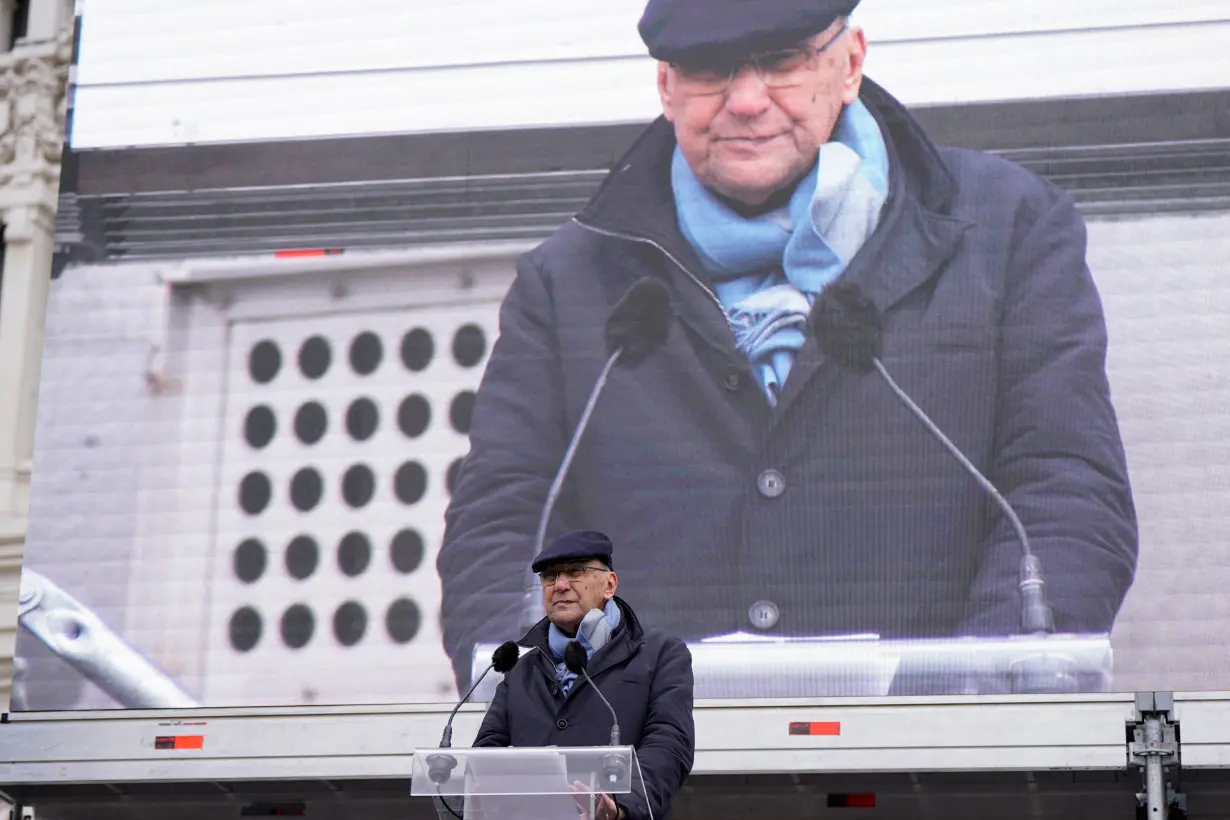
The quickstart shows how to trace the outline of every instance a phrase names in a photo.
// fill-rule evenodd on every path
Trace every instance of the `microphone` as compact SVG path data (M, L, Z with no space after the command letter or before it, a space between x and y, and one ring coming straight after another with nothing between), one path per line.
M467 701L488 672L493 669L500 674L508 673L516 664L521 654L517 643L508 640L493 651L492 662L474 682L451 712L443 731L440 745L441 749L451 748L452 730L453 721L461 706ZM427 757L429 779L440 785L447 782L457 764L456 760L452 755L436 754Z
M542 508L534 543L534 556L542 551L551 514L597 402L605 388L610 372L618 362L631 368L639 365L665 343L669 335L672 316L669 290L663 282L651 277L643 277L635 282L617 302L607 320L604 331L604 339L608 357L592 390ZM544 616L541 606L540 587L532 571L527 569L522 631L527 631Z
M625 366L636 367L665 343L669 335L672 316L669 290L661 280L649 277L643 277L633 284L614 307L606 323L604 337L609 357L617 357Z
M605 696L589 676L587 671L588 655L585 649L577 642L573 641L566 646L564 653L565 667L571 672L585 679L606 706L612 717L612 725L609 746L621 746L617 714ZM600 762L603 775L610 784L617 784L626 776L628 763L623 756L611 753L604 756Z
M1010 521L1022 551L1022 558L1019 567L1019 588L1021 595L1021 626L1025 634L1048 634L1054 632L1054 618L1046 597L1045 583L1040 560L1032 551L1026 531L1016 512L990 481L970 462L960 450L892 378L880 360L883 348L883 328L881 316L873 301L865 295L856 283L840 280L823 289L811 317L812 330L823 352L845 369L860 375L876 371L897 397L991 497Z

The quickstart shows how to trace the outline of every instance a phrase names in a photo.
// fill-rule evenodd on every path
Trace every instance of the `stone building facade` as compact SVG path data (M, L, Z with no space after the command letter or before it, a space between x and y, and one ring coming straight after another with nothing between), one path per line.
M72 54L74 21L72 5L64 0L0 0L0 46L8 49L0 55L0 220L3 226L2 262L0 266L0 710L7 709L16 629L16 608L25 533L36 404L43 343L43 330L54 243L54 232L66 114L66 91Z

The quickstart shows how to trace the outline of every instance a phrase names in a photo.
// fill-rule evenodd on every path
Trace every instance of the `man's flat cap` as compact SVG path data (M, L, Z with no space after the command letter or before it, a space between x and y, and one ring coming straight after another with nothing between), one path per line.
M612 560L613 545L609 537L600 532L589 530L576 530L559 536L540 552L532 564L532 571L537 573L554 564L583 561L595 559L601 560L609 567L613 567Z
M828 28L837 18L851 13L860 0L650 0L638 25L638 30L652 57L669 63L687 56L748 54L767 49L786 47L813 36Z

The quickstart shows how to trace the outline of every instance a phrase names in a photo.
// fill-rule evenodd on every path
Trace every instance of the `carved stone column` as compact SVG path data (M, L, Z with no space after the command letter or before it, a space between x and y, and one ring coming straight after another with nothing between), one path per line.
M5 254L0 285L0 709L7 709L16 620L16 604L24 543L37 394L41 370L43 338L65 122L65 91L71 48L68 30L58 40L21 47L0 57L0 217L4 225Z

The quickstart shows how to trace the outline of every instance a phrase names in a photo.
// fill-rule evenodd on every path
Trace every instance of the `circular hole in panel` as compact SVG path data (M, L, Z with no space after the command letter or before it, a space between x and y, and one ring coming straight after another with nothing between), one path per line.
M454 336L452 350L454 358L461 367L468 368L477 365L483 358L486 352L486 338L484 332L477 324L467 324L460 328Z
M236 610L231 616L228 626L229 639L233 648L240 652L248 652L259 643L262 633L263 626L261 616L253 607L245 606Z
M319 564L319 548L317 543L312 537L305 535L298 535L290 542L285 553L285 565L288 573L297 580L305 580L313 574Z
M366 535L360 532L350 532L343 537L338 545L337 560L339 569L347 576L354 577L363 573L370 564L372 549L370 541Z
M272 486L269 477L260 471L249 473L241 480L239 490L239 503L242 510L249 515L258 515L266 509L272 497Z
M303 444L312 445L320 441L326 433L328 424L327 412L319 402L309 401L301 406L296 413L294 421L294 427L296 436Z
M413 372L420 372L428 367L434 356L434 341L430 333L422 328L416 328L406 333L403 337L401 343L401 358L405 367Z
M375 484L375 475L367 465L359 464L349 467L343 476L342 485L342 493L344 501L352 508L361 508L370 502L374 494Z
M457 458L452 461L447 469L446 478L446 485L447 491L451 496L454 491L455 486L464 458Z
M323 494L323 480L320 473L313 467L305 467L297 471L291 480L290 489L290 497L292 505L301 512L307 512L314 508L320 501Z
M467 435L470 431L476 396L474 392L467 390L459 393L454 397L450 405L450 422L454 430L460 434Z
M233 556L233 570L236 577L246 583L253 583L263 575L268 563L267 550L262 542L254 538L247 538L236 547Z
M400 644L410 643L418 633L421 625L421 613L415 601L405 598L400 598L392 603L387 610L385 620L387 633L393 641Z
M391 561L395 569L400 573L407 574L414 572L422 563L425 552L424 538L416 531L411 529L404 529L395 534L390 544L390 551Z
M404 504L411 505L420 501L426 492L427 480L427 474L425 468L417 462L411 461L400 466L396 472L394 480L394 489L396 497Z
M379 421L379 410L377 406L371 399L364 397L352 402L347 410L346 419L346 426L348 434L356 441L364 441L370 438L378 429Z
M285 645L292 649L299 649L307 645L313 636L315 624L314 616L310 608L302 604L294 604L286 609L281 618L280 629L282 639Z
M333 628L335 639L344 646L354 646L362 639L367 627L367 612L360 603L353 601L348 601L339 606L333 617Z
M357 335L352 341L349 352L349 358L351 366L355 373L365 376L369 375L379 367L383 356L383 347L380 337L371 331L365 331Z
M399 406L398 413L398 424L400 429L407 437L415 438L423 434L429 425L431 417L431 406L426 398L418 394L413 394L403 399Z
M276 418L271 408L264 405L259 405L250 409L246 415L244 423L244 436L247 443L254 449L262 449L270 443L276 434Z
M251 348L249 355L248 368L251 379L258 384L266 384L272 381L280 371L282 364L282 356L281 351L277 344L271 340L266 339L259 342Z
M318 379L326 373L331 364L332 352L328 341L321 336L315 335L304 341L300 348L298 356L298 362L301 373L306 377L313 380Z

